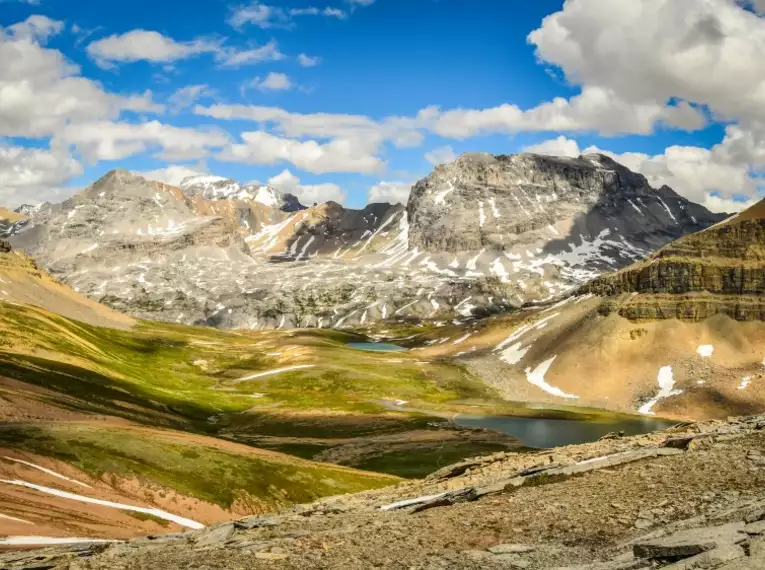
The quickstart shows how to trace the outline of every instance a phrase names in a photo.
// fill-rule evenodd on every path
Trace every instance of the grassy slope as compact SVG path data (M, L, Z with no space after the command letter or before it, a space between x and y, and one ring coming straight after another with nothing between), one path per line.
M37 308L0 303L0 374L53 391L37 397L58 407L124 418L142 424L220 436L309 458L329 447L352 440L427 429L429 414L388 413L380 402L403 398L414 408L430 410L435 414L462 410L490 414L502 407L491 390L461 368L445 362L417 360L416 355L361 352L344 347L358 337L338 331L309 331L246 333L145 322L128 331L105 329L74 322ZM385 472L411 474L406 453L418 457L419 472L425 473L453 459L508 446L477 444L448 442L431 453L422 454L422 445L408 449L398 446L387 465L372 464ZM235 384L243 376L290 366L311 364L313 368L281 373ZM66 440L60 430L52 430L47 440ZM40 438L30 436L30 445Z
M111 474L153 482L178 491L186 495L230 509L235 502L254 513L268 511L276 507L312 501L320 497L382 487L397 481L393 478L332 465L306 461L271 452L230 444L218 446L208 438L201 438L160 430L149 430L78 423L48 423L36 425L10 425L0 428L0 441L4 447L16 448L68 462L95 477Z

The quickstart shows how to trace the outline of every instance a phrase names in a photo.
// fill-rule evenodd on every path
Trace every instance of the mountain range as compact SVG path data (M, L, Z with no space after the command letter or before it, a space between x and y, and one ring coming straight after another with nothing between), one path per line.
M214 176L191 177L175 187L121 171L112 171L87 189L61 204L46 204L25 213L0 214L0 227L15 248L25 251L56 277L91 299L140 318L239 329L369 326L379 321L444 322L479 317L561 297L599 274L626 266L682 235L709 227L724 218L686 200L667 187L653 189L642 175L635 174L602 154L569 159L534 155L496 156L471 153L437 169L414 186L407 206L374 203L358 211L331 202L306 208L294 197L260 185L247 185Z

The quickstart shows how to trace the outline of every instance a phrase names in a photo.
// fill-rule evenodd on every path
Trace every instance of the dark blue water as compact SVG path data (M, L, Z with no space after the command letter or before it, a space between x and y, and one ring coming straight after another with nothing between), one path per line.
M382 352L398 352L407 351L408 349L393 344L383 343L350 343L345 346L358 350Z
M489 429L502 432L517 437L525 446L535 448L548 448L596 441L608 433L624 431L626 435L636 435L665 429L679 422L646 418L627 418L604 422L594 421L510 417L491 417L457 416L454 421L458 426Z

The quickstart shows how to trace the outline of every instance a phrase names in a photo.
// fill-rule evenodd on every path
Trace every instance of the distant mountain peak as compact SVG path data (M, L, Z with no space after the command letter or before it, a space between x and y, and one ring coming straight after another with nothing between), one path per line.
M305 209L295 196L290 194L283 194L270 186L254 184L244 184L232 179L211 175L199 175L188 177L181 181L180 187L188 197L202 196L205 200L251 200L269 207L291 212Z

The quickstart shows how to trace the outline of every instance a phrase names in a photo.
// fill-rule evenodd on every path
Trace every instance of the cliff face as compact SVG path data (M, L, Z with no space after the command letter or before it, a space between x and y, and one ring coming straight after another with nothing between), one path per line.
M625 302L613 300L604 303L604 311L616 311L629 318L678 318L699 320L718 313L726 314L738 320L757 320L765 318L765 310L761 297L765 291L765 200L744 212L706 230L679 239L644 261L612 274L600 277L583 287L580 291L607 297L614 297L628 293L638 293Z
M574 159L529 154L506 156L473 154L463 156L452 164L441 166L413 188L408 207L411 228L409 236L411 246L427 251L475 251L483 249L507 250L515 246L550 244L546 250L555 253L563 249L565 237L592 242L605 231L612 235L622 236L634 246L654 248L687 233L703 229L723 218L683 198L667 187L654 190L642 175L633 172L603 155L587 155Z

